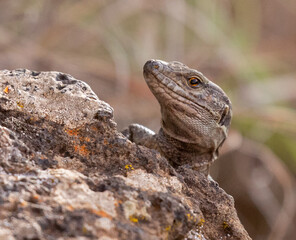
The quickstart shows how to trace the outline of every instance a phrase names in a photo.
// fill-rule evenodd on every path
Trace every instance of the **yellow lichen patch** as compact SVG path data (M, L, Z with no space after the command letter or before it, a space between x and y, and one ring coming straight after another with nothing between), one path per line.
M189 213L187 215L188 221L195 222L197 221L196 217Z
M133 166L131 164L127 164L126 166L125 164L125 169L128 170L134 170Z
M20 108L24 108L24 106L22 102L18 101L16 102L17 104Z
M139 221L138 218L134 217L135 216L130 216L129 219L131 222L137 223Z
M85 226L83 226L82 229L83 234L88 234L89 231L87 227Z
M165 230L166 232L167 230L167 232L171 230L171 226L170 225L166 227Z
M4 93L8 94L10 91L9 86L6 86L4 90Z
M39 119L36 117L32 116L31 118L30 116L30 121L37 121Z
M107 213L106 212L102 210L98 210L92 209L91 212L101 217L106 217L104 218L112 219L112 216Z
M58 182L58 180L54 178L48 178L47 180L52 184L54 184Z
M78 153L80 155L84 156L88 156L90 152L89 152L84 144L83 145L79 146L81 145L75 145L74 147L74 151Z
M137 222L141 220L146 220L150 221L151 220L151 216L148 214L147 210L147 206L144 206L140 208L138 205L138 202L129 200L126 200L122 205L124 212L125 218L128 219L133 222Z
M201 227L202 227L205 222L206 221L202 218L201 218L198 223L198 226Z
M224 221L222 225L225 233L226 233L229 238L231 236L233 232L232 233L232 229L228 222Z
M223 229L225 230L230 228L230 227L226 221L224 221L223 224Z

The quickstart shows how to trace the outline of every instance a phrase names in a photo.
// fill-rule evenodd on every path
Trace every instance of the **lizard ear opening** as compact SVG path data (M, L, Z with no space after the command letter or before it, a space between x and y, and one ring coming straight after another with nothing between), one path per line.
M202 83L202 81L197 77L192 77L188 79L188 85L193 88L196 88L201 87Z

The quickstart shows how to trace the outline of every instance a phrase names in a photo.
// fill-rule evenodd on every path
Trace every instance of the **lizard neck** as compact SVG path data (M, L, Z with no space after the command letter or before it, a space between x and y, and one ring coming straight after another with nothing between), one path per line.
M161 152L170 162L174 167L179 167L177 166L185 165L189 166L194 169L203 172L207 174L209 165L214 161L215 161L218 155L218 151L208 151L208 149L202 149L196 144L188 142L183 141L175 138L166 133L161 127L157 135L158 144Z

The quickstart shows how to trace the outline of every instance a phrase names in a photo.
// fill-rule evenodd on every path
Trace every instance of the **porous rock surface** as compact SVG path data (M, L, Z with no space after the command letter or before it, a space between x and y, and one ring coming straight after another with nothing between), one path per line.
M10 71L6 70L0 71L0 239L99 239L103 240L122 239L250 239L237 217L233 199L220 188L216 182L186 168L181 168L177 171L168 164L167 160L155 151L134 144L117 131L113 116L113 109L106 103L98 99L88 85L67 74L56 72L36 72L22 69Z

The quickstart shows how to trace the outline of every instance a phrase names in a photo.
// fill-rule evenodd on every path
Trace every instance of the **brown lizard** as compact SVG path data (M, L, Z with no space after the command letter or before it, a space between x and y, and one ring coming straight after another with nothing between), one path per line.
M218 158L218 150L226 139L231 120L232 114L231 102L227 96L221 88L209 80L200 72L190 68L179 62L167 62L159 60L148 60L144 66L143 73L147 84L159 103L161 108L161 127L158 134L143 126L137 124L133 124L123 131L124 135L137 144L139 144L158 151L175 167L182 166L187 166L197 170L207 175L208 173L210 164Z

